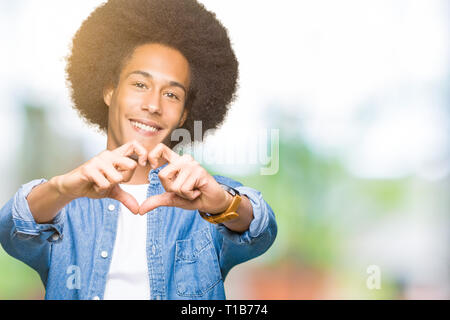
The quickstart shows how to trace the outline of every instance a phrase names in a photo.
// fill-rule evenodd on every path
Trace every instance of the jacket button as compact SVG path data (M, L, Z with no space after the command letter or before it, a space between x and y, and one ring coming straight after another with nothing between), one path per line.
M52 240L55 241L59 240L59 235L58 234L54 234L52 237Z
M93 300L100 300L100 297L98 296L96 296L91 299Z
M107 258L108 256L108 252L106 251L102 251L101 254L102 259L103 258Z
M110 211L114 211L115 209L115 205L111 204L108 206L108 210Z

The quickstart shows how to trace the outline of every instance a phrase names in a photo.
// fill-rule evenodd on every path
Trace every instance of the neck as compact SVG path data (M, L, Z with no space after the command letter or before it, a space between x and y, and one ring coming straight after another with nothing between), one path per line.
M129 181L123 184L138 185L145 184L149 184L148 177L149 173L151 169L150 164L145 167L138 165L130 181Z

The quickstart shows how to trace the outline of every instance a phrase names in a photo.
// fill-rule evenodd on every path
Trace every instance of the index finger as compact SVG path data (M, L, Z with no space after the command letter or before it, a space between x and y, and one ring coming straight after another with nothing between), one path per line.
M173 151L163 143L159 143L148 155L148 161L149 161L152 168L153 169L155 169L167 163L167 162L172 163L179 159L180 157L178 154Z
M131 141L112 151L126 157L129 157L134 160L133 155L135 153L138 157L138 161L141 166L146 166L147 162L147 150L139 142L135 141Z

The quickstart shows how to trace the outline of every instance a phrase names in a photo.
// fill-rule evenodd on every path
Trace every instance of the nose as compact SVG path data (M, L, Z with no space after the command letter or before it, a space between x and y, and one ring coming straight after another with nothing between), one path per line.
M159 95L153 92L151 92L147 94L146 99L145 98L142 105L142 109L147 111L151 113L161 113L161 111Z

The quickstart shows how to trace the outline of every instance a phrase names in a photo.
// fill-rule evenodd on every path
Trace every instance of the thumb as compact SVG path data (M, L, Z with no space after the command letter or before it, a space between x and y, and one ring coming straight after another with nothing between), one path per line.
M126 207L134 214L138 214L139 212L139 205L136 199L130 194L124 191L117 185L111 190L110 196L109 197L111 198L119 201Z
M174 207L178 207L186 209L191 209L195 207L192 202L179 196L173 192L166 192L161 194L152 196L146 199L141 205L139 209L139 214L142 215L151 211L158 207L163 206Z

